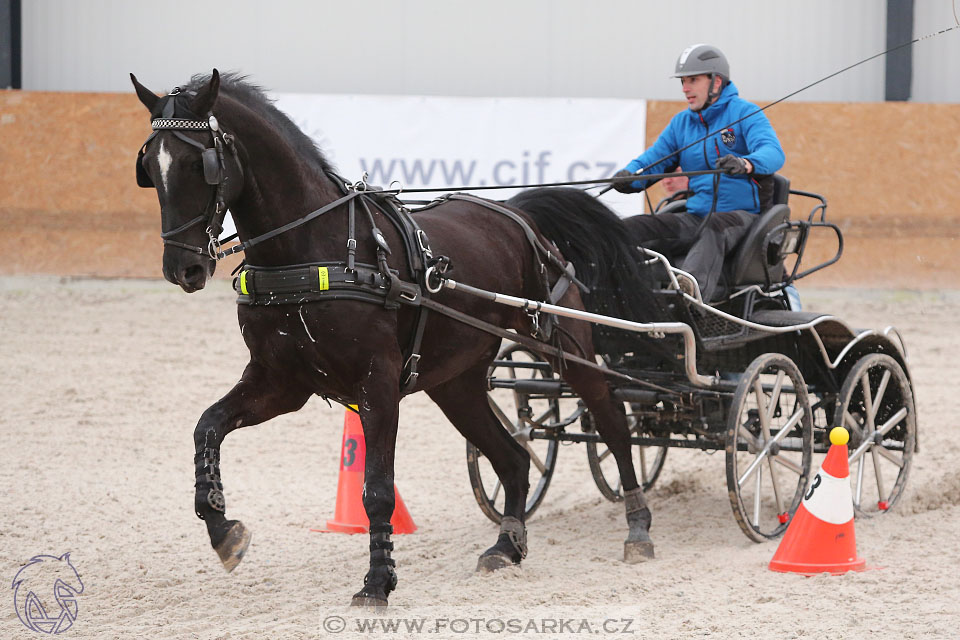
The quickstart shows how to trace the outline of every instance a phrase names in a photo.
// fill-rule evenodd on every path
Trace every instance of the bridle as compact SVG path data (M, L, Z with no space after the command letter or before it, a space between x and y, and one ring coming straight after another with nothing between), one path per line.
M212 113L208 113L206 119L191 117L175 117L176 101L181 92L178 86L170 95L162 111L161 117L152 119L151 124L153 131L143 144L138 154L136 167L137 185L143 188L155 188L154 184L144 169L142 162L147 146L160 131L170 131L180 140L200 150L205 181L214 188L210 201L200 215L175 229L161 233L164 244L181 248L200 255L206 255L215 260L221 255L221 242L219 238L227 208L225 193L228 179L223 148L229 149L239 170L242 182L243 168L238 156L234 136L222 131L216 118ZM204 222L209 244L205 247L187 244L170 238ZM208 147L185 135L181 131L210 131L213 147Z

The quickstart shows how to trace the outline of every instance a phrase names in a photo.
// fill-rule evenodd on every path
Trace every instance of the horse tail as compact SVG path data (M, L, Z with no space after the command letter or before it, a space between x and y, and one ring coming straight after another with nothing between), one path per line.
M582 190L573 188L535 188L520 193L506 202L526 213L534 222L543 235L554 242L564 257L574 265L577 276L591 291L582 296L586 309L591 312L637 321L648 321L660 318L659 304L654 297L650 269L644 265L644 257L633 242L628 241L630 234L619 217L595 197Z

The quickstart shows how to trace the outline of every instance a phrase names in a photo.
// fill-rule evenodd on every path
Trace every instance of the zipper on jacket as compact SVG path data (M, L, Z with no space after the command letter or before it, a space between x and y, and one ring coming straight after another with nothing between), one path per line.
M705 137L703 147L703 156L707 169L715 168L715 164L711 165L708 157L707 146L707 140ZM706 133L709 134L709 127L705 121L701 113L698 112L698 116L705 129ZM715 191L711 195L711 201L718 197L718 193L713 189L711 180L711 191Z

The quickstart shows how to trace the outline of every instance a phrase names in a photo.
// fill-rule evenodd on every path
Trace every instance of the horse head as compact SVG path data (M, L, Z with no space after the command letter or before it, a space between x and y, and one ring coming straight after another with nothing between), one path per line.
M215 271L219 237L227 210L243 188L243 173L232 135L221 128L217 118L220 75L215 68L208 81L199 84L195 90L182 91L178 86L169 95L159 96L144 86L131 73L131 79L139 99L149 112L153 131L142 146L137 160L136 173L139 187L156 189L161 209L164 277L189 293L202 289Z

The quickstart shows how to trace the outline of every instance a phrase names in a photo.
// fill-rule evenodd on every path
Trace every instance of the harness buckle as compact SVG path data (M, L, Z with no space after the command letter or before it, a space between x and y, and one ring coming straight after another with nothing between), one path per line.
M429 259L433 258L432 252L429 244L429 240L425 232L421 229L416 229L416 235L417 239L421 252Z
M421 357L421 355L417 353L412 353L404 365L404 370L409 370L408 375L403 384L403 388L407 389L411 388L415 385L419 375L417 371L417 366Z

